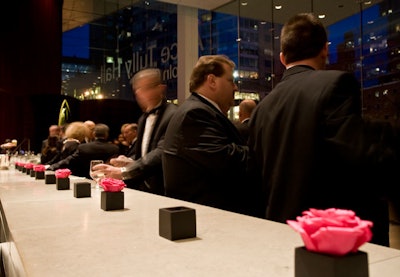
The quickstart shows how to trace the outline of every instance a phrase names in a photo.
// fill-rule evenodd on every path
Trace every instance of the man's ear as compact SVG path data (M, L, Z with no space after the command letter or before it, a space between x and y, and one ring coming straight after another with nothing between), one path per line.
M213 86L215 85L216 81L216 76L213 74L208 74L207 77L207 81L208 85Z
M282 52L280 52L280 60L282 64L286 67L286 63L285 58Z

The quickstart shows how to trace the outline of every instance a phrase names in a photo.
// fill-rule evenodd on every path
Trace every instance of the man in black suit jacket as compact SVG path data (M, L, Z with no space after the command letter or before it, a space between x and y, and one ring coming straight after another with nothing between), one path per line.
M125 139L128 144L126 151L122 154L133 159L135 158L137 137L137 133L138 125L135 123L129 123L125 125L122 131L122 135L123 135Z
M257 104L254 99L245 99L240 102L239 107L239 121L234 125L236 126L244 141L247 142L248 136L249 131L248 122L253 111Z
M91 178L89 174L90 164L90 160L102 160L106 163L112 158L118 156L119 152L118 146L108 141L109 135L109 127L105 124L99 123L95 125L93 132L94 132L94 140L90 142L84 143L79 144L75 152L64 159L59 161L55 164L50 166L49 170L54 170L57 168L69 168L73 175L89 178Z
M56 136L59 137L60 133L60 126L56 125L51 125L49 126L48 137L52 136ZM41 149L41 153L47 145L48 138L47 138L42 141ZM59 145L59 149L57 150L61 151L61 145Z
M225 56L221 55L201 56L191 74L190 85L191 94L179 108L171 120L166 133L164 144L163 162L166 196L240 213L255 215L255 211L250 209L250 204L256 204L255 199L249 197L252 193L252 184L247 183L246 170L246 164L248 149L235 126L226 116L234 101L234 93L238 88L234 81L233 72L235 64Z
M299 14L288 21L284 26L281 33L281 61L286 67L281 82L257 105L249 122L250 167L254 169L253 173L258 177L265 202L265 218L284 223L288 220L295 220L304 211L314 208L320 209L337 208L353 210L361 219L372 221L374 225L372 242L388 246L388 210L384 188L390 180L385 180L386 174L398 166L391 162L395 157L392 146L386 142L400 141L391 136L391 127L369 123L362 118L362 111L360 85L352 74L340 71L324 70L328 54L328 46L327 35L322 23L312 14Z
M103 171L106 177L119 179L123 179L129 188L141 190L161 195L165 195L164 188L164 184L161 158L164 141L165 132L170 121L178 106L166 101L166 85L162 83L161 70L153 68L148 68L138 72L132 77L131 84L137 101L144 112L138 121L138 127L137 140L135 144L135 159L120 155L117 159L113 159L109 162L114 166L108 165L97 165L94 169Z

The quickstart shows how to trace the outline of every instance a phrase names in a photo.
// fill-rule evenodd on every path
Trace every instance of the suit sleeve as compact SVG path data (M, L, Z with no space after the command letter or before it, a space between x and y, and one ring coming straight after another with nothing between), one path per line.
M237 144L235 138L236 137L231 128L235 128L233 124L229 125L225 118L221 115L213 113L205 109L197 108L199 109L191 109L187 111L186 115L182 117L183 121L179 129L176 133L175 145L172 146L173 152L182 157L189 162L195 163L197 167L205 169L209 172L215 172L228 171L234 174L241 172L245 168L244 164L247 159L248 151L248 147L243 145Z

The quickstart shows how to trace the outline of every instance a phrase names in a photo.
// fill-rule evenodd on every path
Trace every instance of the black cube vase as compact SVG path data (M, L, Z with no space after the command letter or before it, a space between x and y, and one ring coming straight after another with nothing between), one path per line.
M35 179L45 179L45 172L43 171L35 171Z
M309 251L304 247L297 247L295 250L295 277L318 277L322 276L327 277L369 277L368 264L368 258L367 253L360 251L342 256L336 256Z
M32 168L30 171L30 177L35 177L36 175L34 170Z
M45 184L56 184L56 179L55 172L53 171L46 171L45 174Z
M56 184L57 190L69 190L70 188L70 181L69 177L65 178L56 178Z
M91 184L88 182L76 182L78 183L74 183L74 197L78 198L91 197Z
M102 191L101 194L101 209L106 210L104 211L115 210L124 209L124 192L120 191L121 192L116 192Z
M176 240L196 237L196 214L194 209L181 206L176 207L164 208L159 209L159 235L167 239L172 240Z

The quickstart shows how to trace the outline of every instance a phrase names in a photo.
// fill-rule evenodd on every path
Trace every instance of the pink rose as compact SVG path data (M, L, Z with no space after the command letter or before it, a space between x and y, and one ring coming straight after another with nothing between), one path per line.
M45 166L41 164L37 165L35 165L33 166L33 170L36 172L41 172L45 171Z
M32 169L34 165L33 163L27 163L23 166L27 169Z
M56 179L57 178L68 178L71 173L71 170L66 168L64 169L57 169L55 172Z
M345 255L351 252L357 252L359 247L372 239L372 233L370 229L373 225L372 221L361 220L353 211L340 209L331 208L324 210L311 209L303 212L303 216L297 216L297 221L291 220L287 220L288 225L292 227L295 231L299 232L307 250L322 253L340 256Z
M122 190L126 185L122 180L111 178L102 178L100 182L100 186L103 187L104 191L114 192L118 192Z

